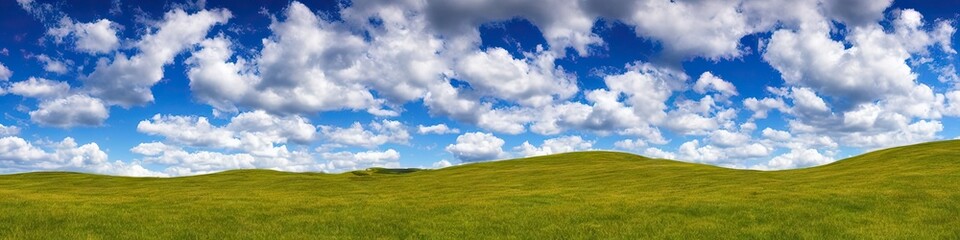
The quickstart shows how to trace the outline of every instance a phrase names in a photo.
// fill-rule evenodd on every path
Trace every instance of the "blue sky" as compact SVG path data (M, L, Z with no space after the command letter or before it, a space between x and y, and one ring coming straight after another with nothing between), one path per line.
M664 1L431 1L344 1L243 3L235 1L164 2L84 1L0 1L0 65L0 173L63 170L108 174L170 176L199 174L239 168L337 172L376 166L433 168L465 163L593 149L627 151L643 155L737 168L786 169L820 165L874 149L957 137L960 96L955 47L958 3L946 1Z

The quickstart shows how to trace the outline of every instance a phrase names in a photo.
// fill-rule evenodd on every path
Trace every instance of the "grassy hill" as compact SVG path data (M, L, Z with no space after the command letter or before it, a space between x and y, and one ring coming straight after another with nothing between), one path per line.
M808 169L767 172L729 169L611 152L580 152L514 160L472 164L437 170L394 170L384 169L342 174L289 173L263 170L240 170L200 176L173 178L130 178L71 173L31 173L0 176L0 239L51 239L102 238L106 239L335 238L433 238L451 239L490 238L551 239L586 238L679 238L683 239L750 238L939 238L960 239L960 141L944 141L883 150Z

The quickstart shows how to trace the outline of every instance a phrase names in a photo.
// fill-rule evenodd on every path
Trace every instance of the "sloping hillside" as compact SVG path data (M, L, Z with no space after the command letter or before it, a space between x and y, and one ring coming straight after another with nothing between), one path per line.
M291 173L261 170L240 170L200 176L173 178L129 178L70 173L32 173L0 176L0 239L47 238L98 238L121 239L148 238L339 238L519 238L532 239L581 238L820 238L960 238L960 145L960 141L944 141L883 150L808 169L768 172L730 169L610 152L580 152L514 160L471 164L437 170L393 171L384 169L342 174Z

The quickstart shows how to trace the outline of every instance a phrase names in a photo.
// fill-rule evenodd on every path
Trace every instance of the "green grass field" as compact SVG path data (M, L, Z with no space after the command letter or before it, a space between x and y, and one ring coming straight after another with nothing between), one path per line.
M0 239L219 239L223 238L262 239L318 238L455 239L491 238L504 239L627 239L650 238L749 239L836 238L960 239L960 141L944 141L883 150L808 169L767 172L729 169L611 152L580 152L515 160L470 164L438 170L396 171L385 169L339 174L291 173L262 170L240 170L200 176L173 178L130 178L71 173L31 173L0 176Z

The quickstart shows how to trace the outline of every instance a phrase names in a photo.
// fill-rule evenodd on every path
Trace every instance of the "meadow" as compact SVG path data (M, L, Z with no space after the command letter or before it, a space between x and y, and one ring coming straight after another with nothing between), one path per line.
M61 172L26 173L0 176L0 239L427 239L645 239L650 238L721 239L960 239L960 141L942 141L881 150L816 167L781 171L738 170L613 152L580 152L502 161L469 164L435 170L397 169L376 169L338 174L276 172L268 170L236 170L207 175L172 178L133 178Z

